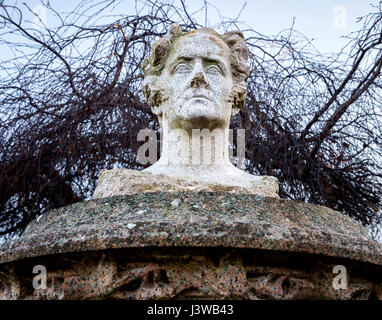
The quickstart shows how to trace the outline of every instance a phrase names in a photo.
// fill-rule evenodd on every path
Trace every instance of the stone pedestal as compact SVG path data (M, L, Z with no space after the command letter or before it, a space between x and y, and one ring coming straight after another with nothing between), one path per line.
M286 200L247 194L233 194L214 192L187 192L169 193L159 192L111 197L79 203L52 211L31 223L18 240L5 243L0 248L0 298L5 299L382 299L382 249L380 245L372 241L363 227L352 219L328 208ZM47 288L35 290L32 285L33 275L32 270L35 265L43 265L47 271ZM347 289L334 289L333 284L334 275L333 268L337 265L345 266L348 280Z

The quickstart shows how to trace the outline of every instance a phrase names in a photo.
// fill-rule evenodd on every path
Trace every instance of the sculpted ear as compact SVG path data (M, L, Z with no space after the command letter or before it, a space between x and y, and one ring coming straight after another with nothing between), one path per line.
M235 84L233 88L232 97L232 117L234 117L239 111L243 106L245 102L247 93L247 86L245 81L239 81L241 82Z
M246 81L249 75L249 68L247 64L248 57L249 55L249 51L243 35L241 32L235 31L225 33L222 37L231 50L231 59L232 73L234 81L234 85L231 96L232 102L232 117L236 115L237 113L244 105L247 93L247 86Z
M150 75L149 76L145 76L142 86L142 90L146 100L152 109L152 112L158 116L158 117L162 117L162 112L161 105L164 101L163 94L163 89L160 83L161 83L160 76Z

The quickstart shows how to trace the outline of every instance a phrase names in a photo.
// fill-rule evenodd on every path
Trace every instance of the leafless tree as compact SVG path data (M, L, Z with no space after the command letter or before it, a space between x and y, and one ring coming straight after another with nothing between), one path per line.
M189 12L184 0L167 4L163 0L135 1L136 14L110 15L118 1L84 1L68 13L60 13L47 2L41 3L55 20L55 26L34 27L24 19L23 14L34 12L25 3L21 8L4 2L0 6L1 48L7 48L8 56L0 63L0 235L18 234L36 216L48 210L83 200L92 194L100 170L116 166L137 169L144 168L137 161L137 132L144 128L159 129L158 123L142 96L140 63L149 55L153 41L164 34L171 23L178 22L184 31L200 27L206 23L209 5L206 1L202 9L203 23L197 19L200 12ZM317 52L310 42L292 28L274 37L265 36L242 26L235 20L225 20L217 27L221 32L240 28L245 34L250 50L250 74L246 104L233 120L231 128L246 128L246 156L248 173L276 176L280 182L281 197L325 205L355 218L365 225L373 226L380 221L381 176L382 96L381 68L382 64L382 2L371 8L372 12L360 20L361 27L358 32L349 35L349 43L338 55L324 55Z

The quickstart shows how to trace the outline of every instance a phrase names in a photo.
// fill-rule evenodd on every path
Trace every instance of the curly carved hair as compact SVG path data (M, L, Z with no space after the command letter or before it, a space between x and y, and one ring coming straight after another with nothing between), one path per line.
M158 108L165 98L163 96L163 90L158 83L158 78L161 74L166 62L168 55L173 44L178 38L189 34L198 32L211 34L221 39L227 44L231 51L231 66L234 86L232 94L233 108L238 111L244 104L247 92L246 81L249 75L249 69L247 64L248 54L248 48L242 33L238 31L232 31L221 35L212 29L208 28L197 29L184 34L178 24L172 24L166 34L154 43L151 55L143 61L141 67L144 73L143 90L144 95L148 103L152 108L154 113L158 113Z

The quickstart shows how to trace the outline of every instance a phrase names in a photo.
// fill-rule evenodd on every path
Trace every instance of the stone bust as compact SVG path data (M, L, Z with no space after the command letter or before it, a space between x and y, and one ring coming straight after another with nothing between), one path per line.
M98 197L147 191L196 190L239 192L278 197L278 181L275 177L251 175L237 168L230 162L228 133L231 119L244 104L247 92L246 83L249 73L247 62L249 52L242 32L233 31L221 35L209 28L203 28L183 34L179 24L173 24L162 38L154 43L152 53L142 64L144 79L142 88L144 95L154 114L158 116L163 136L161 157L156 163L142 171L123 169L102 171L94 197Z

